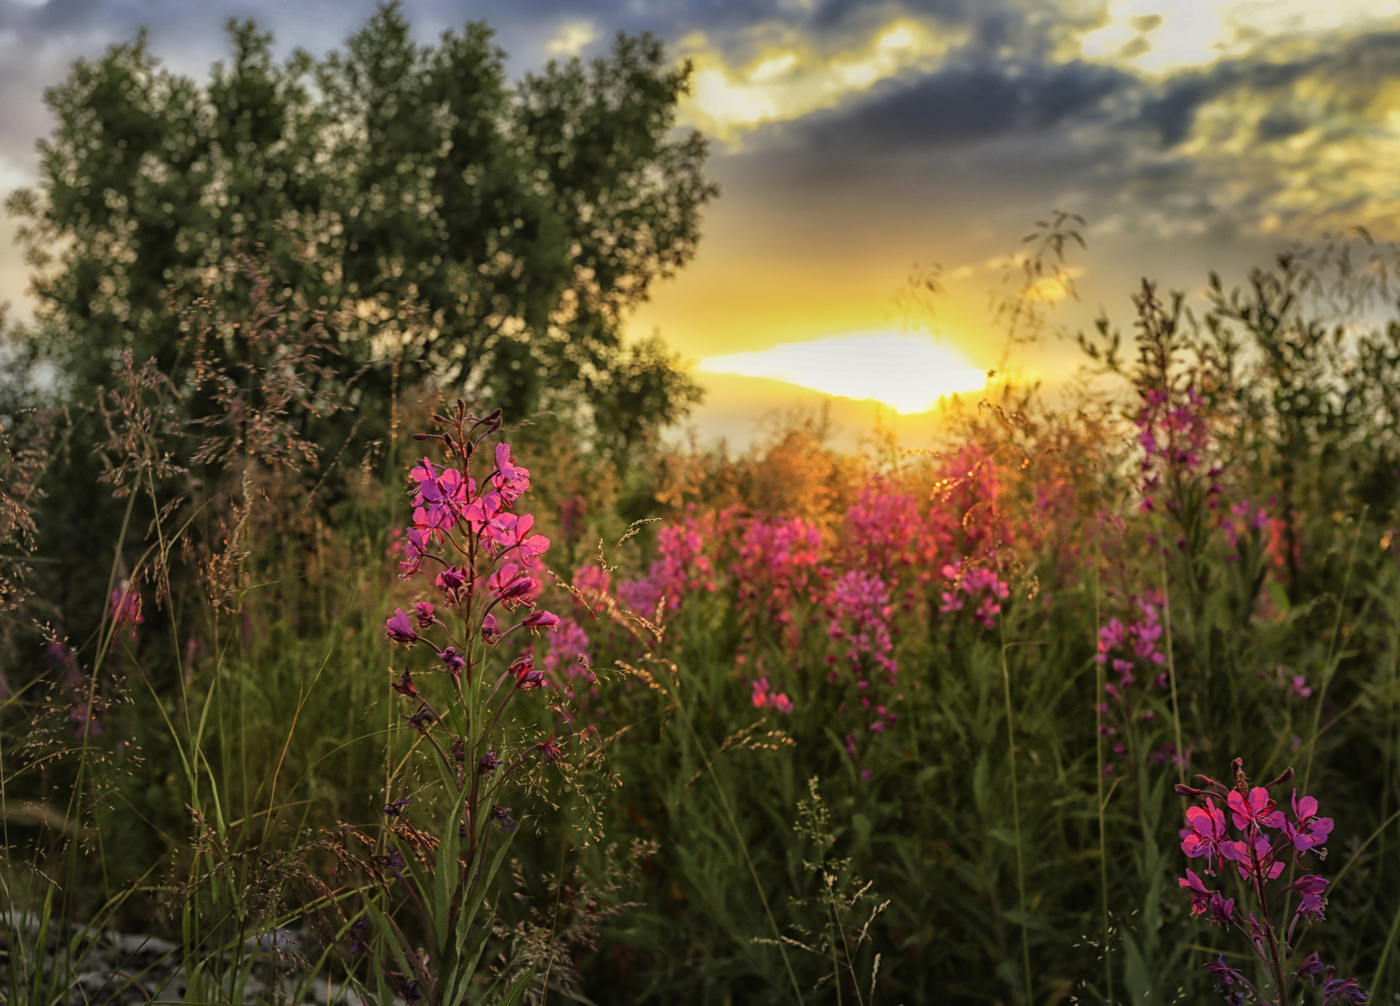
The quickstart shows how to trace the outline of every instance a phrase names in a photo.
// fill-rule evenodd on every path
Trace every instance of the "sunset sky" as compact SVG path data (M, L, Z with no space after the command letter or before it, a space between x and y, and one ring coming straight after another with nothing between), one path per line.
M1066 284L1048 281L1035 292L1058 326L1085 327L1102 309L1127 324L1132 288L1144 273L1173 288L1199 290L1211 268L1233 282L1290 242L1359 223L1383 239L1400 237L1400 0L905 0L661 0L486 3L408 0L402 6L424 42L468 20L487 19L519 75L558 57L601 54L616 31L652 31L696 69L683 121L713 137L709 173L724 191L708 211L698 257L630 321L633 333L657 332L699 368L711 399L698 415L700 431L741 437L764 409L824 399L775 377L917 410L919 374L935 395L1001 363L1004 336L988 311L989 301L1020 288L1003 282L1022 238L1054 209L1082 214L1088 250L1072 250L1069 274L1081 301L1061 300ZM293 3L167 0L0 0L0 191L32 180L35 140L49 129L41 89L64 78L71 62L150 27L151 49L175 70L199 76L226 51L222 23L250 15L275 33L279 51L298 46L323 54L364 22L375 5L359 0ZM1011 362L1053 384L1079 362L1071 343L1051 341ZM0 223L0 297L24 312L24 268L7 220ZM930 313L896 298L912 269L939 265L944 289ZM874 407L845 405L837 413L848 423L870 423Z

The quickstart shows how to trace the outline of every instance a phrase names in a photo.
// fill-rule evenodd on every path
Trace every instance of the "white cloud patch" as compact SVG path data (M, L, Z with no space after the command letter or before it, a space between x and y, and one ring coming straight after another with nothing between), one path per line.
M563 24L546 43L546 52L553 56L572 57L580 55L584 49L599 38L599 31L591 21L571 21Z
M1370 30L1400 19L1400 0L1172 0L1108 0L1100 25L1078 37L1079 56L1156 75L1209 66L1222 58L1240 57L1294 38L1328 32Z
M908 72L930 72L939 66L949 51L966 41L967 34L936 31L912 19L899 19L887 23L846 48L830 53L819 52L796 31L786 31L747 65L735 66L701 34L692 35L682 43L694 65L693 92L681 111L686 122L732 144L745 132L766 123L795 119L837 105L887 79Z

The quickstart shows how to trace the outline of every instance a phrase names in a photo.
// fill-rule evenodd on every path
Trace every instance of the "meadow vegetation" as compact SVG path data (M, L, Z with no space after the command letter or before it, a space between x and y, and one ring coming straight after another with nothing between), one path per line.
M636 381L584 367L552 389L493 373L511 353L468 355L480 374L446 373L398 328L444 309L387 285L374 297L404 317L375 316L333 276L311 302L279 258L322 254L298 243L204 249L198 290L171 285L164 306L112 288L94 314L63 293L99 260L76 243L34 326L11 329L0 447L0 921L6 1002L73 1002L75 961L111 928L170 939L184 985L146 989L152 998L242 1002L258 959L275 952L293 963L300 997L318 976L385 1002L925 1003L1388 1002L1400 996L1400 672L1400 322L1388 319L1395 251L1358 239L1284 253L1237 289L1214 278L1195 307L1144 281L1121 329L1109 320L1080 337L1086 376L1059 399L1000 379L980 401L945 403L941 439L911 452L876 430L858 452L835 451L819 416L782 418L747 451L664 441L657 433L694 398L664 353ZM536 351L582 327L615 349L612 309L561 315L567 282L491 336ZM600 96L618 94L608 65L668 79L651 50L625 42L596 71ZM1074 221L1061 216L1040 231L1025 282L1063 259ZM587 91L578 66L530 84L519 110ZM1012 344L1046 334L1046 317L1014 297L999 317ZM232 73L272 73L250 28ZM111 57L149 83L139 47ZM58 382L31 380L51 344ZM119 973L97 995L125 990L142 975ZM618 441L609 408L635 420ZM504 325L466 311L454 326ZM400 341L376 356L377 325Z

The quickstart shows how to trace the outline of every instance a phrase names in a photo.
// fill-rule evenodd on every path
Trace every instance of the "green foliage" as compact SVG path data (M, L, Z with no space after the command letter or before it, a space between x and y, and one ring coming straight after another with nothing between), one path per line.
M551 64L512 87L505 78L504 57L481 22L444 34L436 45L418 45L396 4L386 5L340 50L319 61L299 50L279 64L272 56L272 38L248 21L228 25L232 52L203 85L162 67L141 36L94 61L78 61L68 79L45 94L56 128L41 144L41 182L10 197L40 296L37 326L19 341L51 362L76 396L109 381L123 349L171 374L182 351L179 306L204 297L224 324L238 320L250 280L225 266L244 254L257 258L290 308L332 314L337 357L328 379L349 404L380 418L398 388L434 379L485 405L524 415L541 408L563 408L622 447L686 412L696 388L656 347L628 348L619 336L622 316L695 253L700 209L718 193L702 176L705 140L674 131L676 103L688 88L689 67L669 65L658 39L619 36L608 57Z

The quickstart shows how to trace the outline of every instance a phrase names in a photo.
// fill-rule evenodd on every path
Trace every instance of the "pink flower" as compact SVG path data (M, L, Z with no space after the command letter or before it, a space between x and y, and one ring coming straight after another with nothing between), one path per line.
M1224 813L1215 806L1212 799L1207 796L1206 807L1188 807L1186 811L1187 829L1182 832L1182 851L1190 858L1207 857L1207 873L1215 873L1215 858L1226 854L1222 846L1226 844L1226 830Z
M488 586L508 609L513 608L525 602L534 589L534 581L528 576L522 574L519 567L513 563L506 563L488 580Z
M1330 881L1324 878L1313 875L1305 875L1297 880L1292 886L1301 896L1301 903L1297 910L1298 914L1307 918L1321 919L1327 901L1321 895Z
M483 538L493 543L498 555L514 549L516 553L515 558L524 566L531 566L535 558L543 554L549 548L549 539L543 536L529 534L534 522L533 516L502 513L490 522L488 529L483 534Z
M560 621L558 616L546 611L534 611L523 620L521 625L528 629L537 629L541 628L552 629L558 626Z
M1255 787L1250 790L1247 798L1237 791L1230 791L1228 801L1235 827L1242 830L1263 826L1278 828L1283 826L1285 818L1282 813L1274 810L1275 803L1269 798L1267 790L1262 787Z
M130 581L124 579L118 588L112 591L110 597L111 617L115 626L127 624L134 626L143 623L141 594L131 587Z
M466 576L463 570L457 565L453 565L437 574L435 581L436 586L445 593L450 594L462 588L466 582Z
M407 613L399 607L385 623L385 631L391 640L403 643L413 643L419 638Z
M1292 798L1292 808L1296 825L1285 820L1282 825L1284 833L1299 854L1310 851L1316 851L1320 858L1325 857L1325 849L1321 848L1325 843L1333 827L1333 819L1316 817L1318 806L1316 799L1310 796L1305 796L1300 799L1295 788Z
M1191 914L1196 917L1208 911L1212 892L1206 888L1200 877L1194 871L1187 869L1185 878L1179 878L1178 883L1179 887L1188 890L1192 898Z
M1269 839L1261 835L1254 839L1252 844L1242 841L1225 842L1220 849L1223 857L1236 862L1240 877L1247 879L1251 876L1262 879L1275 880L1281 875L1285 867L1284 862L1275 860Z
M507 502L513 501L529 489L529 470L512 463L510 447L505 442L498 442L495 448L495 457L497 469L492 478L495 486Z
M753 682L752 705L757 708L761 708L769 704L769 700L768 694L769 684L767 678L759 678Z
M783 713L791 713L793 709L793 704L789 698L785 693L779 693L772 696L771 700L774 708Z
M430 627L436 620L434 612L434 605L430 602L420 601L415 604L417 624L419 628L426 629Z

